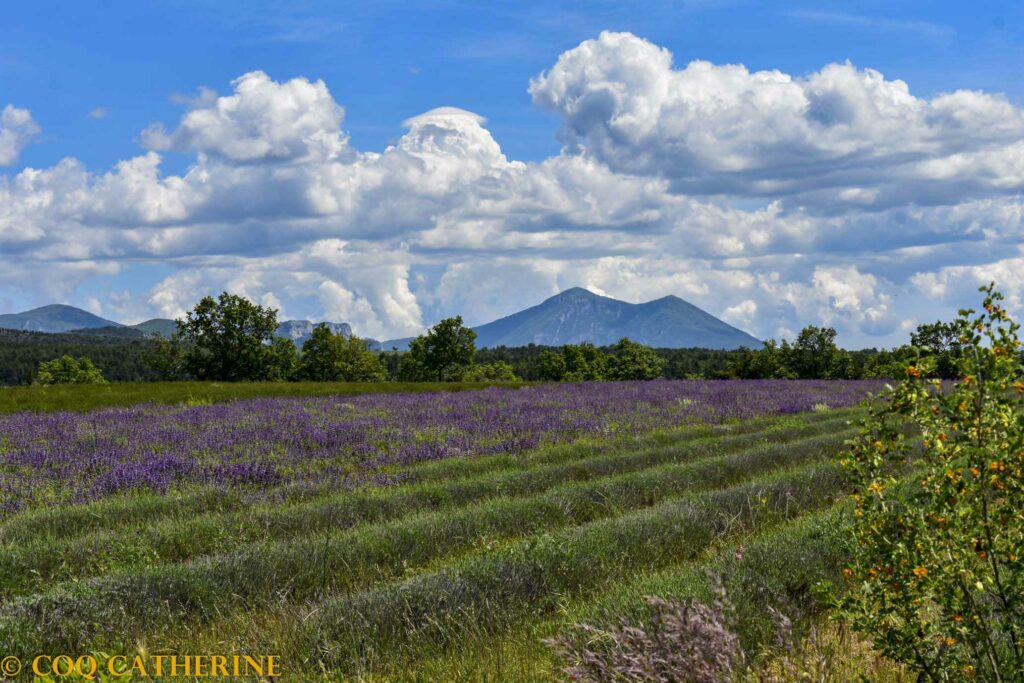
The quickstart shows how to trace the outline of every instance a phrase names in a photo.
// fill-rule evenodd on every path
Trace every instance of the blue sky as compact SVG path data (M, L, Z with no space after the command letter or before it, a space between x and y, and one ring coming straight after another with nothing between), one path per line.
M229 287L280 307L288 317L345 317L360 333L381 336L408 334L455 311L478 323L510 312L578 284L632 301L675 293L763 337L791 334L808 322L833 324L849 346L901 342L909 322L948 316L987 275L1006 273L1004 288L1019 299L1020 169L1004 167L1020 153L1019 107L1024 101L1024 10L1019 3L888 2L596 2L558 3L108 2L33 2L7 6L0 28L0 110L9 105L7 158L0 141L0 260L0 313L60 299L126 321L176 313L207 292ZM900 103L907 127L921 126L919 137L905 144L891 119L840 124L815 117L806 132L755 78L735 80L723 67L734 64L804 82L804 92L782 94L853 112L848 74L813 79L829 65L850 62L853 74L875 69L887 84L903 80L913 100ZM674 78L694 59L712 64L713 87L744 91L717 125L705 118L676 126L699 79ZM239 95L237 79L256 71L266 77L247 81L259 96L246 118L190 115L224 111L217 99ZM277 135L281 119L253 120L281 102L287 117L308 106L310 126ZM654 115L646 108L664 76L671 92ZM579 56L550 80L530 88L566 54ZM958 90L986 93L987 100L936 100ZM274 138L258 152L238 150L260 133ZM581 92L624 99L579 107ZM296 147L336 131L340 138L314 150ZM117 167L131 159L150 159L145 169ZM598 40L604 30L636 41ZM430 173L409 186L409 168ZM836 177L819 188L813 178Z

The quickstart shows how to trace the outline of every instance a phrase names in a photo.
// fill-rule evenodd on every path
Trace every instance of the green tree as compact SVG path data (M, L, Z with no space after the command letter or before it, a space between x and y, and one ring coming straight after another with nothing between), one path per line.
M489 363L473 365L462 377L462 381L491 382L513 382L519 379L516 375L513 366L506 361L499 360Z
M475 346L476 332L464 325L461 316L444 319L425 333L412 341L400 367L400 375L405 379L446 381L457 380L472 366L475 354Z
M913 347L904 345L891 350L882 350L868 358L864 365L862 373L863 378L901 379L905 377L908 366L915 365L920 355Z
M265 379L272 381L287 381L295 379L298 370L299 362L298 352L294 343L291 339L275 336L271 341L268 347L267 364L265 375Z
M743 347L738 350L735 358L729 363L727 372L729 376L741 379L794 379L798 376L788 365L792 351L789 343L785 340L780 344L773 339L768 339L762 348L753 350Z
M849 352L839 348L835 342L837 332L834 328L809 325L802 329L793 345L788 351L788 356L785 360L786 367L801 379L852 379L856 374L853 360Z
M837 334L836 329L811 325L802 329L793 345L784 339L779 343L769 339L760 350L741 349L729 367L730 374L735 377L747 379L849 379L858 377L858 369L851 353L838 347L835 342Z
M844 463L855 486L852 561L845 571L851 587L841 605L854 628L869 637L886 656L914 667L925 680L941 680L1024 681L1024 508L1024 371L1020 359L1019 326L1009 318L992 284L984 292L983 314L962 310L957 325L962 352L957 362L957 382L944 385L940 379L926 379L938 360L924 355L894 390L872 403L870 416L863 422L863 434Z
M175 334L170 338L159 336L154 340L152 349L144 355L144 363L156 373L159 379L165 381L175 381L185 379L187 375L186 368L187 355L179 334Z
M272 344L277 326L277 310L254 304L245 298L224 292L216 300L209 296L203 298L185 318L177 321L178 334L185 347L185 368L188 373L200 380L251 381L270 379L278 372L275 355L283 350L279 347L275 348Z
M547 350L541 352L538 357L537 364L537 373L539 379L547 381L563 381L568 371L564 353L561 351L555 351Z
M615 380L651 380L661 377L666 363L653 349L626 338L624 338L611 347L611 356L608 363L608 378Z
M366 341L355 336L347 337L342 334L333 334L326 325L316 325L310 337L303 345L299 374L305 379L316 381L379 382L387 380L387 369L379 355L370 350Z
M926 353L935 356L934 376L944 378L955 378L957 363L963 348L963 344L960 340L962 332L958 322L943 323L937 320L935 323L919 325L915 332L911 334L911 344Z
M582 381L601 381L607 378L608 357L605 352L588 342L577 345L566 345L562 347L562 351L566 366L565 381L577 382Z
M88 357L81 357L77 359L67 354L59 358L40 363L36 382L42 385L67 384L108 384L107 380L103 376L101 372Z

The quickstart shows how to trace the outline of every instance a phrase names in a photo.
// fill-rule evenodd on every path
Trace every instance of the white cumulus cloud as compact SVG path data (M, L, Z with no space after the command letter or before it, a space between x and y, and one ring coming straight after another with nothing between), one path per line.
M6 105L0 112L0 166L14 166L18 161L21 153L28 144L40 133L41 129L32 117L31 112L27 109L19 108L12 105Z

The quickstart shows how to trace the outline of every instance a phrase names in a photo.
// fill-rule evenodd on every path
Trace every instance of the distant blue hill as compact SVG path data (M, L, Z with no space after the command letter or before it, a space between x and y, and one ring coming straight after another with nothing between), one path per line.
M530 344L556 346L586 342L601 346L613 344L624 337L655 348L684 348L697 347L714 349L759 348L763 342L743 331L730 325L676 296L668 296L644 303L634 304L599 295L582 288L572 288L554 296L535 306L475 328L478 348L509 347L525 346ZM389 340L381 343L383 349L407 349L410 338Z
M0 315L0 328L44 332L65 332L73 330L109 327L123 327L120 323L110 321L88 312L71 306L59 304L52 304L20 313L4 314Z
M148 336L153 336L158 335L169 338L176 332L177 327L175 321L170 319L155 318L131 326L133 329L138 330Z
M144 338L158 335L170 338L177 330L174 319L155 318L131 326L108 320L73 306L58 304L53 304L23 312L0 315L0 328L49 333L74 332L81 335L97 337ZM292 339L299 348L310 335L315 324L306 320L291 320L280 323L276 335ZM332 332L351 337L352 331L348 324L327 322Z

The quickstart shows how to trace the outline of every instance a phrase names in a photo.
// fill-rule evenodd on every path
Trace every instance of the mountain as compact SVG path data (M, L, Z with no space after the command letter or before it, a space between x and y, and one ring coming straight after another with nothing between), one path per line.
M572 288L550 298L538 305L489 323L476 327L478 348L505 346L514 347L532 344L551 346L589 342L599 346L612 345L624 336L654 348L690 348L735 349L741 346L760 348L762 341L730 325L676 296L668 296L644 303L634 304L598 295L581 288ZM388 351L395 346L400 350L408 349L409 338L384 341L381 346Z
M278 327L276 333L277 336L291 339L299 348L312 334L313 329L317 323L306 320L291 320L281 323ZM349 338L352 334L351 326L346 323L342 323L324 322L333 334L341 334Z
M109 327L123 327L120 323L110 321L83 310L71 306L59 304L52 304L20 313L4 314L0 315L0 328L44 332L64 332L75 330Z
M478 347L541 345L558 346L571 343L590 342L600 346L610 345L625 337L652 347L671 348L699 347L717 349L733 349L743 346L758 348L763 342L677 297L669 296L645 303L633 304L595 294L583 288L572 288L554 296L535 306L475 328ZM44 332L74 332L91 336L116 336L124 338L159 334L170 336L176 329L173 320L156 318L128 327L67 305L50 305L21 313L0 315L0 328ZM306 320L289 320L280 324L275 334L293 340L299 347L309 338L316 323ZM373 348L406 350L411 338L381 341L367 340ZM353 331L348 323L325 323L335 333L351 336Z
M148 336L153 336L158 335L169 338L176 332L177 328L174 320L159 318L155 318L130 326L130 327L143 333Z
M623 337L656 348L679 348L698 347L718 349L734 349L741 346L760 347L762 342L676 296L668 296L644 303L632 304L596 294L581 288L572 288L550 298L538 305L476 328L478 347L520 346L531 344L555 346L587 342L600 346L613 344Z

